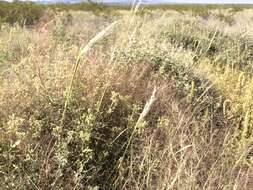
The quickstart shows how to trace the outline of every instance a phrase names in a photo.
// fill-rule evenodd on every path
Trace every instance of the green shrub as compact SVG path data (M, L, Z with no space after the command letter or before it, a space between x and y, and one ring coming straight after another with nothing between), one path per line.
M44 11L44 7L40 5L37 5L32 3L14 2L12 3L0 2L0 21L2 22L6 22L12 24L19 23L17 24L26 25L30 25L34 24L39 21L39 20L42 16Z

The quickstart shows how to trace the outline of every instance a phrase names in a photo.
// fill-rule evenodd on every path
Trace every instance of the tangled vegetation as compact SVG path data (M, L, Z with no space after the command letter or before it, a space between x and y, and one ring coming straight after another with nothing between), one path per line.
M50 20L32 21L29 27L4 20L1 26L0 37L0 189L162 189L228 189L247 190L253 188L253 135L252 131L253 121L253 15L252 10L214 9L207 10L202 14L186 10L182 11L147 9L132 9L101 13L77 10L55 11ZM40 12L34 4L36 14Z

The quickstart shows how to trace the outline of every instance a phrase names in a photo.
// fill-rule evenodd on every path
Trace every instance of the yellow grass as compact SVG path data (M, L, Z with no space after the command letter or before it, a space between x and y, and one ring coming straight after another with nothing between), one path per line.
M17 25L2 24L0 33L0 189L160 189L226 189L247 190L253 188L253 136L252 132L253 120L252 31L252 11L208 10L204 15L189 11L181 13L170 10L140 9L128 10L114 10L115 14L95 14L91 12L72 11L58 13L48 22L43 21L29 28Z

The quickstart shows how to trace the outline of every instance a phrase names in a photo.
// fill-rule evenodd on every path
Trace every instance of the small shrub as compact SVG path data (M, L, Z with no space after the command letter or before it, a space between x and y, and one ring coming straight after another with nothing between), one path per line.
M38 22L41 17L42 17L44 10L43 6L38 5L31 3L27 3L17 2L9 3L1 1L0 4L0 21L6 23L14 24L17 23L21 25L32 25Z

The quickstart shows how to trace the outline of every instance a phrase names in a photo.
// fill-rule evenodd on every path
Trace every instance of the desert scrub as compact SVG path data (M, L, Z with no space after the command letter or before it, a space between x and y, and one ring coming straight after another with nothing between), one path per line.
M136 121L137 113L133 113L131 106L129 101L116 92L112 92L110 100L106 100L108 95L104 94L104 101L109 101L106 103L102 103L100 110L95 110L89 109L81 115L77 117L77 121L74 121L73 128L66 130L59 137L59 133L56 129L54 133L60 140L56 146L56 155L59 165L59 173L63 176L60 176L62 181L60 184L64 184L64 181L74 178L76 187L83 188L89 185L94 186L98 186L103 189L107 187L113 187L113 180L118 174L118 168L119 160L122 155L130 132L126 132L119 136L124 131L129 127L128 116L133 115ZM115 118L120 118L116 124L115 122ZM107 108L104 104L108 104ZM56 183L56 187L60 187Z
M5 58L6 62L8 61L8 62L12 61L14 64L14 62L18 62L23 58L21 57L26 57L29 53L29 44L31 43L31 39L29 36L29 29L24 29L18 25L11 27L7 25L3 25L1 29L1 33L0 36L1 40L0 47L2 58Z
M182 25L177 24L173 24L170 30L161 32L161 41L166 41L171 43L177 47L183 47L184 49L188 49L196 53L195 59L207 57L221 64L228 64L238 69L252 71L252 40L247 36L237 35L239 34L230 35L224 34L221 30L213 28L206 28L205 26L201 26L195 22L187 24L185 20Z
M98 186L103 189L109 186L113 187L113 180L117 174L118 169L117 164L122 154L129 135L131 134L131 127L138 119L139 110L135 107L141 107L141 102L133 100L129 97L125 97L118 92L110 89L118 90L117 88L105 85L102 78L91 78L104 90L96 92L97 88L89 89L90 99L87 95L79 93L80 88L74 88L74 93L67 111L63 129L59 128L61 117L61 111L63 107L60 97L55 96L50 98L55 102L51 102L40 95L35 96L31 94L32 88L36 89L36 79L28 84L23 84L22 88L15 92L23 96L23 105L18 106L12 115L5 117L1 114L1 130L3 133L1 136L1 171L3 175L8 177L1 178L1 184L8 188L13 188L17 186L24 188L39 186L45 188L53 187L58 188L66 187L69 188L73 187L82 188L89 186ZM87 88L83 88L83 92L87 92ZM83 100L84 95L88 97ZM85 83L85 78L81 78ZM6 97L6 92L2 98ZM5 104L1 104L2 109Z
M193 98L197 100L199 97L203 98L203 93L206 93L204 99L206 98L205 102L209 102L211 106L215 98L218 94L215 89L210 89L206 91L206 89L212 82L199 77L197 73L195 73L194 69L198 64L197 53L190 50L182 46L171 43L166 40L161 40L159 33L158 35L152 36L153 41L144 40L138 41L139 35L135 36L136 39L133 39L134 43L131 43L129 49L124 49L120 51L117 57L121 57L129 63L127 64L138 64L138 62L147 62L151 65L158 75L163 77L168 80L173 81L173 85L178 91L178 96L185 97L190 95L188 94L194 94ZM192 87L193 82L195 87L193 89ZM213 109L217 109L214 105ZM140 31L142 29L140 26Z
M128 159L128 151L125 147L133 126L137 121L139 114L139 109L142 105L143 99L133 99L120 87L124 80L117 84L118 74L123 76L125 68L115 68L116 72L111 69L111 64L107 68L107 72L104 73L104 62L93 65L96 60L86 63L78 71L77 77L79 82L73 86L73 93L69 101L63 126L61 124L62 112L64 105L64 92L63 88L68 82L69 76L68 71L72 66L61 61L44 65L43 62L36 63L40 58L35 56L29 59L24 59L10 69L2 85L1 96L1 109L5 108L5 113L1 113L1 146L1 175L1 184L10 189L18 186L22 188L34 187L49 188L75 187L80 189L89 186L104 188L109 187L117 187L119 183L113 184L118 172L118 163L123 152L127 153L123 158ZM18 99L23 102L7 106L13 98ZM25 73L21 78L20 73ZM32 53L38 53L34 49ZM129 73L133 72L129 67ZM12 79L12 83L7 82Z
M231 34L219 25L217 31L211 26L204 24L206 20L190 13L158 12L151 10L147 14L135 12L119 11L121 17L117 16L70 11L72 17L69 23L67 13L56 14L54 20L48 24L31 28L9 26L1 30L1 47L2 61L9 66L1 76L0 93L0 183L5 189L167 189L242 189L252 189L252 179L252 75L246 67L247 63L242 53L250 54L250 33L239 38L241 34L234 25L226 27L236 30ZM116 29L93 47L87 54L76 61L80 46L88 41L107 25L120 17ZM28 47L28 53L22 53L17 47L20 57L11 56L7 59L8 39L26 39L23 45ZM242 57L240 67L235 66L239 59L238 54ZM52 33L56 25L59 25L59 33ZM205 53L214 44L215 51ZM195 40L199 41L198 48L193 45ZM230 53L224 54L226 49L234 49ZM184 20L184 27L177 24ZM240 42L245 43L246 47L240 47Z
M215 15L218 19L227 23L230 25L233 25L235 22L232 14L230 15L225 15L220 12L221 13L219 13L216 15Z
M56 44L63 43L68 44L66 43L70 43L70 36L68 36L68 32L65 30L67 30L67 26L71 26L72 20L73 19L71 14L67 12L62 12L57 15L50 27L50 33L52 37L52 40L54 40Z
M38 22L41 17L42 16L45 9L44 10L44 6L38 5L31 3L27 3L17 2L11 3L2 1L1 3L0 1L0 23L5 23L14 24L16 23L22 25L32 25Z
M22 96L23 104L5 110L11 111L1 116L1 135L1 171L3 175L8 177L1 178L1 184L8 188L13 188L17 186L24 188L32 187L49 188L66 188L70 189L75 186L78 190L89 186L104 189L109 187L114 188L120 187L126 181L125 176L128 172L127 165L125 162L129 160L129 150L125 148L129 138L137 122L145 102L152 91L154 84L144 80L148 77L152 80L152 77L149 72L148 66L142 65L128 68L127 66L118 65L113 71L110 64L106 68L106 73L104 62L97 63L94 69L94 62L89 62L79 68L77 77L79 82L74 87L72 96L66 114L63 126L59 128L61 117L61 112L63 108L63 103L62 96L56 95L61 93L61 89L55 88L53 82L50 89L47 83L47 88L58 92L50 95L53 102L41 95L45 93L42 87L38 88L37 83L41 81L37 77L28 83L19 82L19 89L13 88L12 92L7 92L1 94L1 98L6 99L13 92ZM131 83L130 87L134 90L129 91L126 87L126 77L131 77ZM58 70L43 70L44 74L58 73ZM140 78L138 74L141 70L145 76ZM0 106L3 108L9 104L6 102ZM122 177L115 181L121 171ZM135 135L133 143L137 143ZM124 156L123 163L121 158L124 152ZM26 74L35 75L32 73L26 72ZM37 95L35 89L40 92ZM15 85L18 84L16 80Z
M235 151L239 151L241 156L237 163L239 163L243 165L248 164L252 167L252 162L250 156L251 152L252 140L252 130L250 129L252 125L252 88L252 76L246 73L235 69L225 65L225 68L221 69L220 66L214 66L207 63L209 62L205 62L198 72L204 72L206 76L210 77L210 79L214 81L214 86L223 97L225 100L223 103L223 109L224 115L228 120L233 121L230 125L236 127L235 135L236 139L233 143L234 149Z

